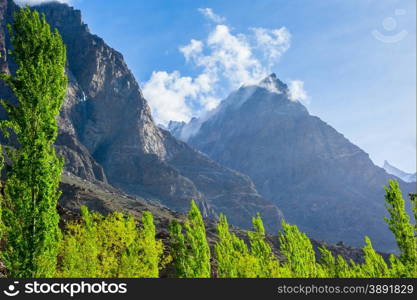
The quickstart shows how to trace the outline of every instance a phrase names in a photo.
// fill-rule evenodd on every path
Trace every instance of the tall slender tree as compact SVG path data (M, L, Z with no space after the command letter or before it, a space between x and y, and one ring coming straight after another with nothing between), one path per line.
M309 238L304 234L299 231L297 226L288 224L283 219L282 224L282 231L279 236L281 253L287 258L286 266L292 271L294 277L299 277L303 278L316 277L319 275L313 247Z
M9 25L12 47L12 56L17 66L16 75L1 74L1 79L10 87L17 99L17 105L10 100L1 102L9 117L1 123L3 134L8 137L12 134L16 139L13 150L6 152L11 161L11 167L7 174L7 181L5 185L2 217L5 227L6 248L2 256L12 277L50 277L55 274L58 246L61 235L58 225L59 217L56 207L60 193L58 189L64 161L57 157L53 146L58 130L56 118L62 105L66 90L67 78L65 74L66 50L61 37L57 30L52 32L43 14L41 17L36 11L26 7L15 13L13 25Z
M210 249L206 237L205 225L201 214L195 202L193 200L187 218L184 224L185 234L183 234L181 225L177 222L173 222L170 227L170 233L172 249L172 255L177 275L183 278L209 278L211 274L210 255Z
M385 198L386 202L386 207L391 218L384 218L388 224L390 229L395 236L400 253L399 258L403 265L407 266L410 273L409 276L413 277L417 276L417 239L415 235L415 227L410 222L410 218L405 209L404 199L402 198L402 194L397 181L395 180L389 180L389 187L384 187L386 192ZM412 205L414 206L413 198L412 200Z
M270 245L266 242L265 237L265 231L262 220L259 213L255 218L252 219L254 230L253 232L249 231L248 234L252 257L253 256L257 258L259 267L258 268L259 272L258 277L263 277L268 278L276 277L280 276L279 271L280 267L278 261L274 255Z

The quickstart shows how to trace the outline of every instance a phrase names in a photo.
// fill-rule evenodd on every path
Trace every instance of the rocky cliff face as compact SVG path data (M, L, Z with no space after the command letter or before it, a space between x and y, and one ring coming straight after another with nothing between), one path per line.
M377 249L388 251L395 249L394 239L383 219L385 215L383 185L387 184L390 177L383 169L374 165L367 154L330 126L317 117L311 116L301 103L289 100L287 86L273 74L258 85L254 86L244 86L223 101L215 114L202 125L198 133L189 139L189 143L197 148L219 163L249 175L262 195L269 199L282 209L287 221L298 225L301 230L313 237L332 242L343 241L356 246L362 245L364 236L369 235ZM400 181L406 199L408 192L416 191L416 186Z
M206 216L214 216L221 212L225 213L232 224L250 228L251 217L260 212L264 215L268 228L275 231L280 223L281 213L275 205L259 195L252 182L248 177L232 170L222 167L197 151L172 137L169 132L159 129L153 122L149 107L135 79L125 63L121 54L110 47L99 37L90 33L88 27L82 21L80 12L64 4L49 3L34 8L46 15L47 21L60 32L67 47L68 73L70 81L64 106L59 119L60 133L57 142L58 151L65 156L67 171L89 180L107 181L112 185L132 194L157 201L175 210L187 211L192 198L198 203ZM11 12L17 8L11 0L0 0L0 11L3 22L0 33L0 50L3 54L10 47L4 25L13 21ZM10 58L6 55L2 58L0 66L13 73L13 64ZM0 91L1 96L8 94L4 86Z

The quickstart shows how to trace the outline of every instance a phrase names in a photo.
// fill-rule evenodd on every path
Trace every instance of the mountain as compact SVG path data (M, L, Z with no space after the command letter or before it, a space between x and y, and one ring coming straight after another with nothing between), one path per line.
M161 128L169 131L173 136L177 137L182 134L181 133L183 129L186 124L186 122L182 121L181 122L177 121L170 121L168 124L168 126L164 128L162 124L161 127Z
M245 228L251 227L251 219L258 211L262 214L269 230L276 232L283 214L272 202L259 195L249 177L238 172L221 166L201 153L173 137L168 131L161 129L154 124L149 107L136 80L124 61L122 54L111 48L99 37L91 33L86 25L82 20L80 11L62 3L48 3L33 7L45 15L52 28L58 28L67 47L67 73L69 77L69 84L64 106L59 117L59 134L56 144L58 152L65 157L65 170L90 182L98 182L107 183L137 197L158 202L172 209L182 212L187 211L193 198L198 204L204 215L214 217L221 212L228 216L230 223ZM17 69L8 53L10 43L5 24L13 22L13 13L18 7L10 0L0 0L0 54L0 71L12 73ZM4 85L0 85L0 98L13 98L10 92ZM0 111L0 118L6 118L4 111Z
M366 153L318 117L310 115L307 109L298 101L291 101L287 85L280 81L275 74L271 74L257 85L245 85L229 95L209 118L202 123L197 133L188 139L188 143L205 153L211 158L223 165L249 175L262 195L271 200L283 211L287 222L298 225L300 229L313 237L331 242L343 241L351 245L362 246L365 234L370 237L378 250L391 251L396 248L393 237L383 219L386 214L383 185L388 183L389 178L394 178L382 169L374 165ZM416 186L399 180L406 199L407 193L416 191Z
M393 166L387 161L385 159L383 167L384 169L387 173L395 176L406 182L416 182L416 177L417 173L411 174L412 173L407 173Z

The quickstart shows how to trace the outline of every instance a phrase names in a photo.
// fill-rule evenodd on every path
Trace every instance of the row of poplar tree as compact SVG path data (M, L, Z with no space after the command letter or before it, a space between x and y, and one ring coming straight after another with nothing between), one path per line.
M309 238L298 230L297 226L282 222L282 230L279 234L280 252L286 259L279 261L274 254L270 245L266 240L265 232L262 221L259 215L252 219L253 231L247 231L248 244L230 231L226 217L221 215L217 224L218 239L213 248L213 258L206 239L204 222L197 207L193 202L183 229L179 223L171 224L171 252L177 277L188 278L216 277L221 278L359 278L407 277L412 278L417 277L417 226L411 224L405 209L403 199L397 181L390 181L389 186L386 190L386 206L390 215L386 220L391 230L395 235L400 252L399 256L391 255L388 262L373 249L370 239L366 237L363 250L364 258L364 263L356 263L352 260L346 261L340 254L336 257L324 247L319 248L320 258L316 261L316 254ZM417 218L417 207L415 198L412 198L414 217Z
M15 13L13 25L9 26L12 48L11 55L18 68L15 75L1 73L0 77L10 88L18 101L0 101L9 117L0 123L3 137L9 140L9 145L0 151L0 169L4 180L0 201L0 259L5 264L8 277L158 277L161 269L172 266L172 276L181 278L284 277L417 277L416 227L411 224L404 207L404 202L397 182L391 181L386 189L386 204L390 217L386 222L396 238L400 256L391 255L387 263L373 248L369 239L365 238L364 263L360 264L333 256L329 250L320 247L321 256L318 262L310 240L294 226L283 222L280 237L280 252L286 259L279 262L266 239L264 227L260 215L253 218L253 231L247 231L247 242L230 232L225 215L220 216L217 224L218 240L210 250L202 215L193 201L186 220L183 224L173 222L170 226L170 237L165 246L155 236L155 226L151 212L144 212L139 227L133 217L117 212L105 216L91 212L85 207L81 208L81 220L69 222L62 232L58 225L59 217L56 207L60 195L59 186L64 161L56 155L53 145L58 133L57 118L66 93L67 77L65 73L66 59L66 49L57 30L52 31L44 17L27 7ZM417 217L416 200L412 197L413 217Z

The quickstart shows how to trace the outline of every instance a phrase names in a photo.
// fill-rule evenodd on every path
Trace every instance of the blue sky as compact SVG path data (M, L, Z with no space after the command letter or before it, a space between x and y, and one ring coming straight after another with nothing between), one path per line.
M264 73L275 72L280 79L293 85L298 92L300 101L304 102L311 114L318 116L367 152L378 166L386 160L407 172L416 172L416 0L259 0L219 1L180 0L176 1L149 0L73 0L70 4L81 10L85 21L92 32L102 37L106 42L124 55L127 63L141 85L158 121L165 122L170 118L183 120L213 107L243 80L255 80ZM231 50L232 56L222 60L218 57L224 49ZM243 70L235 70L236 65L242 65ZM225 66L231 60L235 65ZM261 43L262 36L268 39Z

